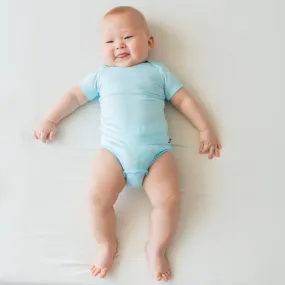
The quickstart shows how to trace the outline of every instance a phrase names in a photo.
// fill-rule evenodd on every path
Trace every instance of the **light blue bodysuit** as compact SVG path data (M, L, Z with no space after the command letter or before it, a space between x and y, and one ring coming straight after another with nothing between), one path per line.
M129 67L117 67L103 66L96 72L86 77L80 84L82 91L89 100L98 99L101 106L101 147L110 151L116 158L121 166L128 186L135 188L141 187L143 182L144 177L148 174L148 169L159 156L165 152L171 151L171 147L168 132L168 125L166 120L164 111L165 105L165 100L170 100L173 95L183 86L162 64L154 62L145 62L143 63Z

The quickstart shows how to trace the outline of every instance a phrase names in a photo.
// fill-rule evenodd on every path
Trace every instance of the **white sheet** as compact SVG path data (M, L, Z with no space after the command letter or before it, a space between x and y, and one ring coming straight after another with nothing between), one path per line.
M183 199L179 228L170 253L174 275L173 284L218 285L255 285L284 284L284 192L283 166L284 158L283 112L284 100L284 85L282 81L284 70L284 36L283 1L235 1L168 1L162 6L161 1L130 1L148 15L157 40L157 47L153 57L164 61L190 89L202 99L221 136L224 147L221 159L210 162L198 153L198 135L186 120L170 107L166 109L180 174ZM99 142L99 105L90 104L80 110L61 125L59 134L55 143L43 145L33 139L33 129L43 114L63 93L66 89L100 64L97 39L98 19L110 6L121 4L116 1L68 1L68 8L65 1L2 0L0 4L0 32L1 36L0 65L0 283L55 284L155 284L148 270L144 253L144 245L148 235L149 217L149 205L143 191L124 190L117 204L120 251L111 276L103 281L89 275L89 266L96 256L96 248L88 224L86 191L90 175L90 165Z

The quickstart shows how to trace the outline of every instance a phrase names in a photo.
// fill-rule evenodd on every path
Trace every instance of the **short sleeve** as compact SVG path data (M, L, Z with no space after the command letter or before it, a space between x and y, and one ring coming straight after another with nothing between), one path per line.
M99 95L98 85L99 87L98 80L98 72L97 72L90 74L83 79L79 84L80 87L83 92L89 101L93 100L94 99L98 99Z
M178 81L176 77L163 65L159 65L161 66L161 71L163 79L164 88L165 96L167 100L170 100L173 95L180 89L183 87L182 83Z

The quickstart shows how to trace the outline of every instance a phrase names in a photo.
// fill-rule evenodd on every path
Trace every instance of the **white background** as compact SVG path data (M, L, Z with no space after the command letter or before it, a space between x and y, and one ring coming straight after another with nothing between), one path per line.
M101 284L102 280L94 279L87 271L96 254L96 248L89 229L86 196L92 158L99 144L99 106L91 103L63 122L57 140L51 144L44 145L33 139L33 129L45 113L68 88L98 68L101 63L98 34L100 19L107 10L117 5L134 5L146 15L157 44L151 58L163 61L169 68L204 105L224 147L220 159L211 161L198 153L198 134L189 123L171 107L166 109L180 174L183 199L179 228L170 252L174 276L173 284L218 285L280 285L285 283L284 268L285 245L284 216L284 157L285 148L284 121L285 70L284 65L285 5L283 0L215 0L170 1L148 0L122 1L68 0L0 0L0 227L0 282L17 282L61 284ZM152 278L148 270L144 254L144 244L147 239L150 207L143 191L125 189L117 204L120 252L111 275L106 279L104 284L152 284Z

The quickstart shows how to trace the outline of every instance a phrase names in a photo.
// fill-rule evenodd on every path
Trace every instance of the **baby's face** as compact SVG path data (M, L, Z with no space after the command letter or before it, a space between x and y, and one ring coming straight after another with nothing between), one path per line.
M153 37L149 36L143 21L130 12L126 12L121 14L108 15L103 19L102 30L102 37L103 53L106 64L110 66L125 67L129 67L138 64L147 60L149 52L153 47Z

